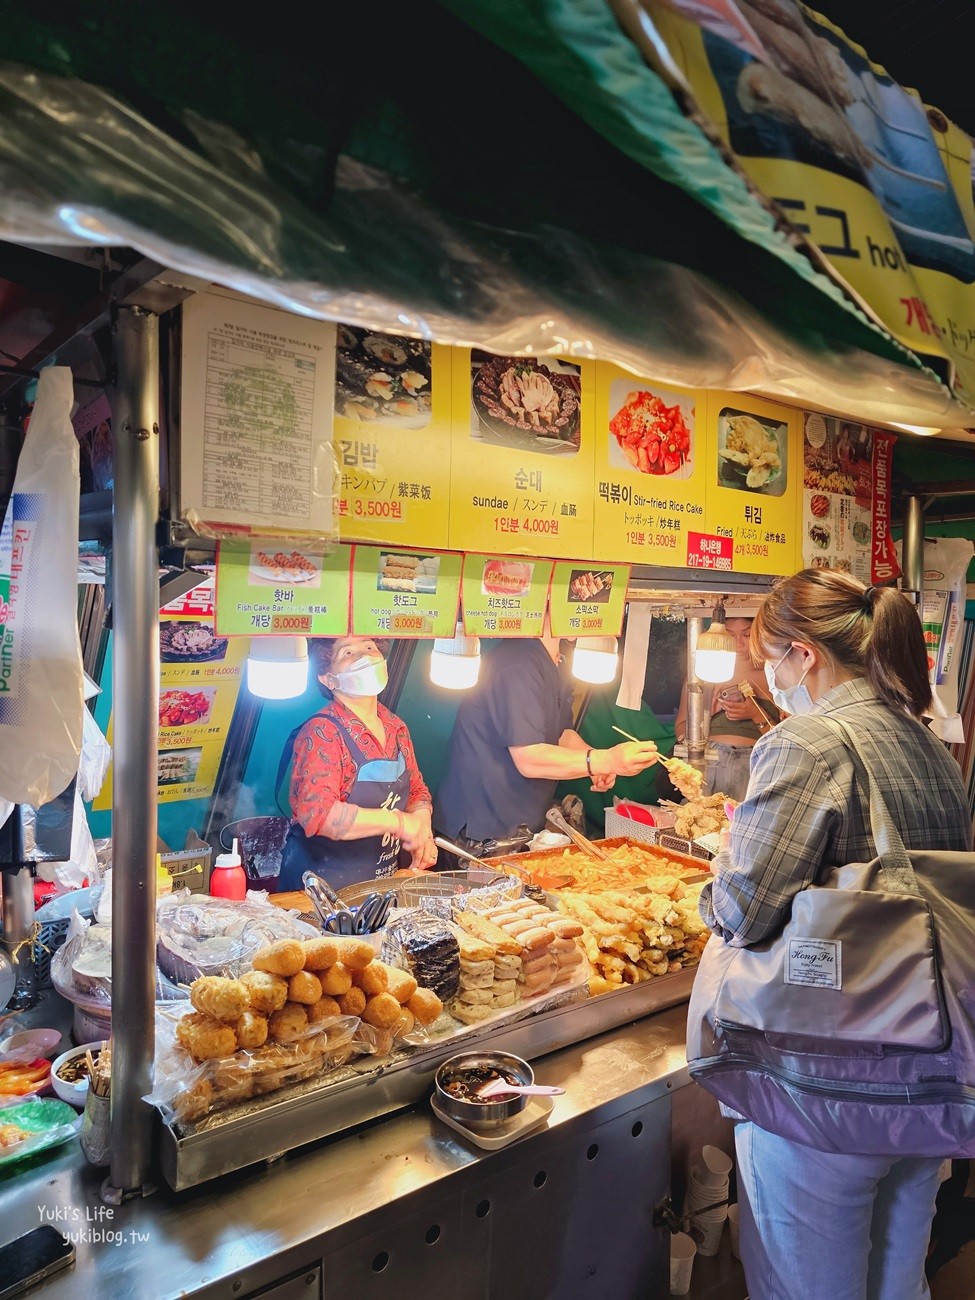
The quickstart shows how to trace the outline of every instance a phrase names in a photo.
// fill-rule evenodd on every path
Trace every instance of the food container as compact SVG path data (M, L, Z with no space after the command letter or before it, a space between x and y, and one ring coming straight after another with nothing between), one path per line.
M459 1094L460 1089L472 1093L500 1073L523 1085L533 1085L534 1073L528 1062L514 1055L498 1051L485 1050L460 1053L448 1059L438 1069L435 1078L435 1097L437 1106L446 1115L477 1132L488 1132L499 1128L524 1110L530 1099L527 1095L517 1094L476 1101Z
M89 1086L87 1072L75 1081L70 1081L62 1077L62 1072L65 1068L73 1065L80 1057L83 1061L87 1052L91 1052L93 1060L97 1060L98 1055L105 1045L104 1041L83 1044L63 1053L52 1064L51 1083L58 1097L80 1110L84 1110Z
M41 1028L14 1032L0 1043L0 1060L15 1056L31 1060L38 1058L50 1058L61 1042L62 1036L60 1032L54 1029Z

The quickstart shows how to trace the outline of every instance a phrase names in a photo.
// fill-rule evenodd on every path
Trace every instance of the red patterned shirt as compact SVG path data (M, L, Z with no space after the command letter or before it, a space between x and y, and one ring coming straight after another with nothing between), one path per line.
M336 802L347 802L357 777L357 767L335 724L336 720L350 735L367 759L395 759L398 750L402 751L410 781L410 791L406 812L432 806L431 795L419 771L411 739L406 724L379 702L378 715L386 734L385 747L360 718L337 699L303 725L295 740L290 800L293 815L308 836L321 835L329 813Z

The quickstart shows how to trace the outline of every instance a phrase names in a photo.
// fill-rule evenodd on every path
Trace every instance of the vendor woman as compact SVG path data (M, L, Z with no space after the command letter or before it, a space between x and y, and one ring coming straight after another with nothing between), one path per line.
M301 890L303 873L309 869L325 878L334 889L393 873L400 865L401 848L411 853L413 869L428 869L438 857L431 830L432 797L420 774L407 726L377 700L388 681L385 657L379 642L367 637L346 636L333 639L317 637L309 642L309 655L323 693L332 701L300 728L294 743L290 801L293 820L284 848L279 885L280 890Z

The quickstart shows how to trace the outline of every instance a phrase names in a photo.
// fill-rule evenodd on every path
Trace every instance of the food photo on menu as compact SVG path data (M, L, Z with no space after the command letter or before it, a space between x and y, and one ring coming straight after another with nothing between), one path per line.
M317 586L321 579L321 557L297 550L272 550L262 546L254 546L251 551L248 573L248 585L280 585L308 584Z
M610 390L609 449L609 464L611 468L634 470L647 474L681 479L689 477L692 469L695 417L695 406L691 400L661 389L645 387L633 388L633 380L621 378L613 382Z
M612 589L613 573L609 571L573 570L570 575L568 586L568 600L577 603L606 603L610 598Z
M335 409L337 415L361 422L374 422L405 430L421 429L430 422L432 385L431 344L421 340L376 332L340 323L337 327L336 350Z
M471 435L476 440L494 445L547 454L576 454L580 446L581 372L579 366L547 358L543 361L533 357L498 356L475 349L471 353L472 391L472 412Z
M164 750L158 752L158 769L157 782L159 786L190 784L195 781L201 760L202 748L190 748L192 749Z
M440 555L428 555L383 551L380 555L377 577L377 590L426 594L431 595L436 593L439 575Z
M500 595L521 596L527 593L530 588L534 569L534 563L497 558L485 562L481 584L481 595Z
M781 496L785 491L787 479L788 437L787 425L775 420L758 416L727 406L720 411L718 419L718 484L723 487L770 496Z
M160 620L160 658L162 663L209 662L223 659L226 655L229 642L227 638L215 635L212 628L197 620Z
M193 690L178 688L162 689L159 699L158 722L160 729L165 729L204 724L209 720L216 693L216 687L206 687Z
M808 567L849 571L866 582L870 579L873 437L869 427L817 413L806 413L803 427L803 472L804 492L803 563Z

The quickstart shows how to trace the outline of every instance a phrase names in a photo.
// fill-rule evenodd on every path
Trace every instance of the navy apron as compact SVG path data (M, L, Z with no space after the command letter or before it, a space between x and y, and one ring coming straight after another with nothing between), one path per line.
M303 889L302 876L308 869L322 876L335 890L373 878L391 875L399 866L400 839L391 833L350 840L337 840L324 836L307 836L299 823L295 821L290 828L283 850L278 890L284 892ZM356 765L357 775L347 801L368 809L404 809L409 798L410 780L404 756L398 747L395 759L367 759L348 731L332 717L333 722Z

